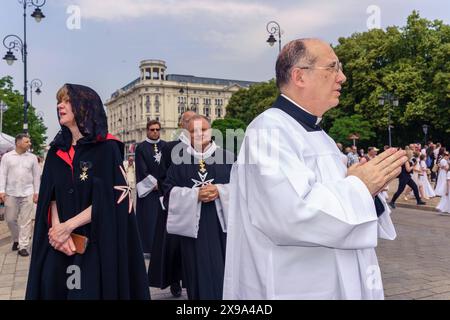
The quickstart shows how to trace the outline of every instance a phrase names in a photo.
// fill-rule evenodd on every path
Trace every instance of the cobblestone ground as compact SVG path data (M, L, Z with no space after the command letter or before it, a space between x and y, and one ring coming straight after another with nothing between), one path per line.
M393 211L392 216L398 235L397 239L393 241L381 240L377 249L380 266L382 273L386 299L450 299L450 216L439 215L435 212L398 208Z

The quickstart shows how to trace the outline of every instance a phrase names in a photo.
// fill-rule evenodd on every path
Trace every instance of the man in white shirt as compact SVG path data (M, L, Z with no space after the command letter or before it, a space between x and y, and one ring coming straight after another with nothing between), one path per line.
M378 237L393 239L396 235L389 214L389 208L377 195L387 183L399 174L401 166L407 159L404 152L391 148L364 164L357 164L347 169L334 142L318 125L325 112L338 105L341 87L346 79L338 58L328 43L315 39L299 39L286 44L278 57L276 65L276 78L281 94L272 106L254 119L247 129L237 162L233 166L230 183L224 285L223 299L380 299L384 298L380 271L375 252Z
M12 251L18 250L19 256L28 256L29 254L27 250L30 243L32 229L33 203L37 203L40 180L40 170L37 157L28 151L31 145L30 137L25 134L18 134L15 139L16 149L3 155L0 165L0 200L4 201L6 209L5 214L6 220L12 236L13 242Z

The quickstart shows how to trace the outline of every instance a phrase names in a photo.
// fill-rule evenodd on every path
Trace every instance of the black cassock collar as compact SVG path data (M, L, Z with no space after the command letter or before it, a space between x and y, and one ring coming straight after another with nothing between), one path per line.
M293 103L281 95L279 95L276 100L272 106L272 108L277 108L283 111L289 115L297 121L305 130L309 132L316 131L320 131L323 129L317 124L321 121L318 117L311 114L303 110Z
M320 131L322 130L318 124L321 119L314 115L310 114L293 103L281 95L279 95L276 100L272 106L272 108L277 108L283 111L289 115L297 121L305 130L309 132ZM384 205L377 195L374 199L375 208L378 218L385 210Z

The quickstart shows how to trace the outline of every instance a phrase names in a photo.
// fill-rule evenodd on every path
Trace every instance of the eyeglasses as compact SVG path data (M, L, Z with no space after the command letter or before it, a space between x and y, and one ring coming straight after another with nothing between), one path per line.
M337 61L336 61L327 66L322 67L304 66L294 66L301 69L316 69L329 70L333 70L337 73L339 73L339 71L343 71L343 66L341 62Z
M149 129L149 131L158 131L158 132L162 129Z

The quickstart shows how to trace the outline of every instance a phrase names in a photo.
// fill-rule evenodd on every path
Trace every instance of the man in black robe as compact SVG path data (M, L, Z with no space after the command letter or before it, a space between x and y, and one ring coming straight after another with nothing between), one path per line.
M164 185L164 200L165 206L168 210L167 231L180 236L183 274L183 281L186 286L189 299L221 299L222 295L225 255L227 211L228 203L228 186L231 168L234 160L234 154L219 148L211 140L211 131L209 120L205 117L196 115L191 118L189 124L189 131L191 139L191 145L186 147L183 153L183 163L170 165Z
M174 297L181 297L181 288L180 281L182 278L180 240L178 235L168 234L166 229L167 217L167 212L165 209L157 218L151 258L148 273L150 286L164 289L170 285L170 291ZM190 117L194 116L196 112L190 111L186 111L181 115L179 127L184 130L180 134L177 140L171 141L165 144L162 149L162 157L161 161L163 168L160 168L160 181L164 181L166 174L168 168L172 165L173 161L177 162L182 155L182 151L187 146L191 144L187 133L188 125ZM162 192L164 192L164 184L161 185ZM173 156L172 154L173 149L175 151Z
M137 203L136 210L136 215L142 244L143 252L147 255L152 252L153 241L155 233L156 222L159 214L162 210L160 199L162 195L161 188L161 179L164 175L164 167L162 164L162 150L166 142L160 139L161 124L156 120L152 120L147 123L147 138L139 144L135 151Z

